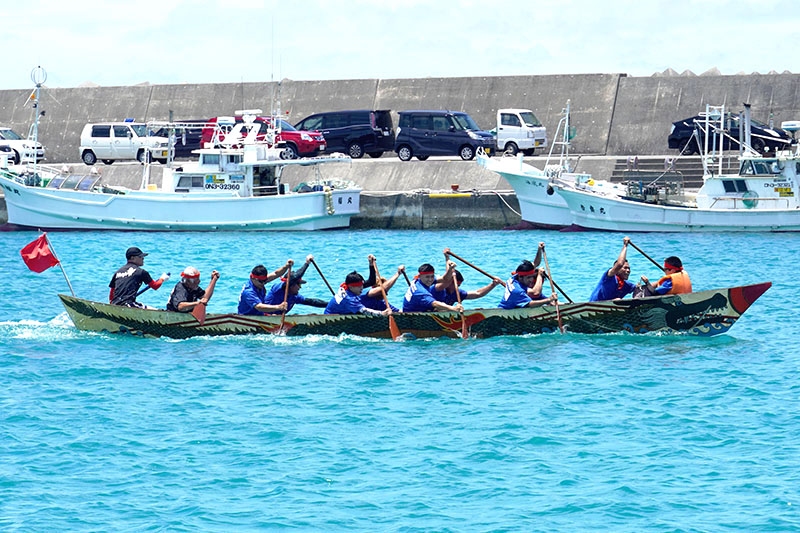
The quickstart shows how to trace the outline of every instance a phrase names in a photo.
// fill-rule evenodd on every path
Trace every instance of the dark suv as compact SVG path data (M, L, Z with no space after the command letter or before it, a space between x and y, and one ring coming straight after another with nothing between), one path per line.
M317 131L323 134L327 144L326 152L343 152L353 158L360 158L366 153L373 157L380 157L384 152L392 150L394 145L394 133L390 110L352 110L320 113L309 116L299 122L295 126L298 130L311 131Z
M402 161L408 161L415 156L422 161L433 155L458 155L465 160L473 160L478 148L482 148L490 156L495 150L496 145L494 136L489 132L481 130L467 113L444 111L401 111L399 115L399 120L394 150Z
M668 139L668 148L680 150L687 155L700 154L705 146L705 136L702 128L698 127L699 147L696 139L692 137L695 126L695 122L703 126L706 120L705 113L673 123ZM792 142L792 137L782 129L776 128L770 128L767 124L751 119L751 144L753 149L762 154L788 149ZM739 128L740 118L738 114L726 113L725 124L725 131L727 135L723 137L723 150L739 150ZM719 125L719 118L714 121ZM710 144L713 139L709 139Z

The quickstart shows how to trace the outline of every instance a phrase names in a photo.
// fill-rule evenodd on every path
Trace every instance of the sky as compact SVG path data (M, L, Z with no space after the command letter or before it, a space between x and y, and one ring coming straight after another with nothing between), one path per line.
M152 84L202 83L383 78L407 78L597 73L625 73L631 76L648 76L668 68L700 74L715 67L723 74L782 71L800 73L800 55L796 51L800 28L800 10L796 0L578 0L428 1L406 0L377 1L253 0L144 0L107 2L96 0L4 0L0 50L4 50L0 89L32 88L31 70L39 64L47 71L47 87L75 87L87 82L105 86Z

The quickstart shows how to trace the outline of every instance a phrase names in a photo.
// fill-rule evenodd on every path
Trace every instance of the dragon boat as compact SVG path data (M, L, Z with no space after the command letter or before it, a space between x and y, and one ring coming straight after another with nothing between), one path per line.
M337 336L343 334L377 338L390 338L388 317L361 315L286 315L283 329L280 315L248 316L233 314L207 314L202 324L190 314L159 310L130 308L95 302L60 294L60 299L78 330L130 334L149 337L189 338L195 336L208 336L282 333L288 336L321 335ZM571 303L558 305L565 332L592 334L624 332L639 334L652 332L701 336L712 336L727 332L740 316L771 286L771 281L752 285L682 294L600 302ZM535 308L466 310L463 314L470 336L480 338L504 335L518 335L552 333L560 329L557 309L550 305ZM455 312L394 313L395 322L403 336L421 338L460 337L462 327L462 316Z

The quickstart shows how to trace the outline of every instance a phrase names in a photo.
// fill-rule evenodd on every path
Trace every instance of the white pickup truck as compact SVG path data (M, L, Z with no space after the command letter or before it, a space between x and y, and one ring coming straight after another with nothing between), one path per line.
M520 150L526 155L533 155L536 149L547 147L546 129L531 110L511 108L498 110L497 115L496 145L498 152L509 152L514 155Z

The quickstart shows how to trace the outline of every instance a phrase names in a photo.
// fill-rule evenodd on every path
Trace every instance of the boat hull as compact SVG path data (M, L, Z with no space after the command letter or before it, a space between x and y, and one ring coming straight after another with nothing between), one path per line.
M754 209L750 210L736 209L704 209L647 204L611 196L603 196L569 187L559 186L556 191L568 204L574 224L586 229L627 232L688 232L693 233L716 232L777 232L800 231L800 209Z
M596 334L621 332L638 333L656 332L705 336L712 336L726 332L735 322L772 284L766 283L686 294L611 301L566 304L559 306L565 330L572 333ZM234 314L208 314L202 326L190 314L122 307L59 295L68 314L77 328L88 331L129 334L152 337L189 338L195 336L266 334L280 333L281 316L246 316ZM471 336L481 338L503 335L517 335L551 333L558 331L558 317L554 306L510 310L496 309L480 309L465 311L464 316ZM286 315L284 333L288 336L348 334L367 337L390 338L388 317L360 315ZM395 313L394 318L401 333L420 338L461 336L461 315L450 312L432 313Z
M316 230L348 227L351 216L359 213L360 190L349 189L257 197L240 197L230 194L167 193L143 191L132 191L128 195L28 187L0 175L0 182L5 194L9 225L41 229L97 230L201 231L226 230Z

